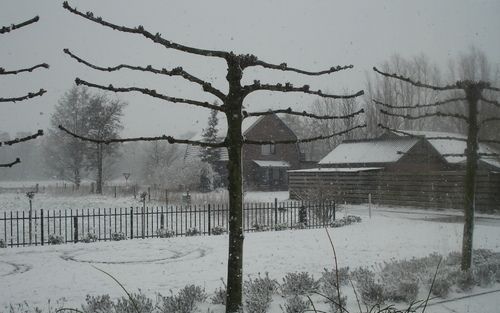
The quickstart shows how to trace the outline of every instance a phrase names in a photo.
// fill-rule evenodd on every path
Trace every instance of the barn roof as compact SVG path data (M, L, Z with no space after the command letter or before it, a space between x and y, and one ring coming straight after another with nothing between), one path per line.
M402 157L404 153L409 151L419 140L418 138L406 137L394 137L390 138L376 139L353 141L345 141L339 145L321 160L318 164L323 165L348 164L357 163L392 163L397 161Z
M466 136L461 134L446 132L424 131L400 130L402 132L417 136L422 136L442 155L443 155L447 162L451 164L456 164L463 163L467 160L465 156L453 156L449 154L463 154L466 149ZM492 156L480 156L480 161L500 169L500 158ZM478 152L484 154L497 154L500 152L488 145L480 143ZM395 134L399 136L408 137L404 134L393 132ZM445 137L450 138L460 138L458 139L436 139Z

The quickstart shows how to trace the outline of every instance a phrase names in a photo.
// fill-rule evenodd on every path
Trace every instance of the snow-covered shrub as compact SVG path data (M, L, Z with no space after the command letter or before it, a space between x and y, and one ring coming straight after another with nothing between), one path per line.
M352 276L356 282L357 288L359 291L362 301L366 304L381 304L385 302L384 291L383 286L375 280L376 276L374 272L366 268L358 268L352 272Z
M293 295L295 296L288 297L285 299L285 303L284 304L281 308L284 313L302 313L310 309L310 306L308 301L302 297L297 295Z
M85 301L86 302L82 307L82 312L87 313L103 313L112 312L113 306L114 305L109 295L105 294L107 295L97 296L93 296L87 295Z
M83 242L88 243L94 242L98 241L98 236L94 233L90 232L86 234L85 235L82 239Z
M158 237L163 238L170 238L175 236L175 231L173 230L162 228L158 229L157 229L156 233Z
M388 293L387 291L387 296L391 301L400 302L410 303L416 300L418 295L419 289L418 280L411 281L408 280L404 281L400 281L393 285L393 289L389 287Z
M111 239L114 241L119 241L124 240L126 239L126 235L122 232L113 232L111 235Z
M470 271L461 272L461 275L458 276L456 283L459 289L463 291L468 291L472 289L477 283L475 276L474 278L474 273L472 270L468 270Z
M64 239L62 235L54 234L49 234L48 239L48 244L52 245L56 245L64 243Z
M270 230L269 226L264 224L254 223L252 226L253 230L258 232L261 231L268 231Z
M482 287L488 287L492 285L495 281L495 274L496 274L493 267L490 267L488 263L476 266L473 270L473 275L477 284L478 285Z
M331 227L337 228L335 227L341 227L349 225L354 223L358 223L361 222L361 217L352 215L348 215L347 217L343 217L340 219L335 220L332 222L331 223Z
M331 310L331 312L336 313L344 313L347 301L347 296L343 296L341 292L340 294L340 302L338 299L338 294L335 294L334 297L330 298L330 300L326 301L329 303Z
M192 228L187 229L185 233L186 236L196 236L201 234L199 230L195 227L190 227Z
M0 239L0 248L7 248L7 246L6 242L2 239Z
M325 268L320 279L321 284L321 288L324 294L328 295L332 295L336 293L337 287L337 273L333 268L331 271ZM342 286L347 285L349 277L349 267L343 267L338 269L338 275L339 285Z
M155 309L152 299L148 298L147 296L143 294L139 290L139 293L131 293L130 297L122 297L117 299L114 304L113 302L114 312L119 313L137 313L137 308L140 313L152 313Z
M446 298L449 293L450 289L451 289L452 283L444 277L436 277L431 291L432 295L442 298Z
M281 285L281 291L284 296L303 295L310 294L310 293L319 289L319 281L315 280L313 276L306 272L301 272L299 273L287 273L283 279L283 283Z
M292 225L292 229L303 229L307 228L307 225L305 223L299 222L297 223L296 223Z
M279 223L275 225L274 228L275 231L279 231L286 230L288 227L287 223Z
M211 232L212 235L221 235L225 233L226 233L226 229L222 226L214 226L216 227L212 227Z
M226 301L227 291L225 287L219 287L219 288L215 290L214 294L211 298L211 303L213 304L217 304L226 305Z
M177 295L173 295L172 291L170 296L166 296L158 295L158 300L157 307L161 313L191 313L195 311L197 307L197 304L206 300L207 296L204 289L202 287L194 285L188 285L179 291Z
M277 290L278 283L276 281L269 278L268 273L266 273L265 277L261 277L260 274L257 278L248 280L244 282L243 287L244 301L246 309L245 311L249 313L265 313L268 309L270 305L272 298L273 293Z

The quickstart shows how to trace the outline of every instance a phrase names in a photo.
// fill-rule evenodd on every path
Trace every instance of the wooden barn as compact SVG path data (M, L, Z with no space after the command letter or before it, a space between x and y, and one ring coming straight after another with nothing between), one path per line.
M243 178L246 190L288 190L288 170L300 169L302 156L298 144L277 144L275 145L244 145L242 153L243 163ZM297 138L293 131L275 114L271 114L258 117L252 117L245 119L242 128L243 136L248 139L255 140L296 140ZM220 148L220 159L217 169L222 177L227 177L226 165L228 160L227 148ZM196 157L199 153L199 148L195 147L188 147L186 154L186 158ZM224 125L219 125L219 133L222 140L227 130ZM201 140L201 134L199 134L192 139ZM224 119L220 118L219 122L223 124Z
M341 202L352 203L366 203L370 194L372 202L380 204L443 208L463 208L463 184L465 172L465 157L456 155L465 151L465 140L432 139L438 137L456 137L461 136L456 134L431 132L414 132L404 131L415 136L401 136L394 133L387 133L378 138L343 142L320 161L317 168L289 171L290 197L300 199L320 196ZM500 162L499 157L481 157L479 163L476 204L478 208L484 210L500 210ZM480 153L499 153L487 145L480 145Z

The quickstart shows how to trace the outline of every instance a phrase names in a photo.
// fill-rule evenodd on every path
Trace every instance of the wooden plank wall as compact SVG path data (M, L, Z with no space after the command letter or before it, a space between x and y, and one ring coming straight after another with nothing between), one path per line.
M464 171L438 171L421 173L393 172L367 172L349 173L327 172L289 172L289 180L290 198L295 199L303 199L320 194L323 199L335 200L339 203L368 203L368 194L371 194L372 202L376 204L411 206L427 208L448 208L463 209L463 191ZM479 172L477 181L476 208L482 211L500 210L500 173Z

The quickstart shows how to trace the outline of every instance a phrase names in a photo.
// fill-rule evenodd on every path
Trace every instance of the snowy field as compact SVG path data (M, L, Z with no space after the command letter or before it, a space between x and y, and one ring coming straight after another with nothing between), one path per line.
M66 196L60 195L54 195L46 193L37 193L33 201L33 209L37 210L42 209L58 210L69 209L86 209L109 208L128 208L141 206L140 200L136 199L132 196L114 198L113 196L105 195ZM12 211L25 211L29 210L29 201L24 192L6 192L0 194L0 213ZM250 202L274 202L275 197L280 201L287 200L289 196L287 191L283 192L247 192L245 195L245 201ZM164 205L164 202L147 202L147 206L159 206Z
M78 307L83 303L87 294L98 295L107 293L114 297L123 296L123 291L108 277L92 267L98 267L114 275L131 291L140 290L153 297L157 291L168 295L170 290L176 291L188 284L197 284L203 286L209 294L222 285L221 278L225 276L227 256L227 235L221 236L139 240L127 241L8 249L0 249L0 308L6 305L27 300L31 303L46 308L48 299L65 298L67 306ZM362 223L330 230L337 250L339 266L348 266L353 269L359 266L374 266L388 260L425 256L433 252L444 254L461 249L462 226L459 222L435 220L442 213L426 211L429 215L388 209L374 210L372 218L368 218L367 206L348 206L349 214L358 211L363 218ZM317 229L246 234L244 267L245 277L267 272L273 278L280 280L287 272L308 271L318 279L324 268L333 268L333 257L325 230ZM491 293L480 296L430 306L425 312L481 312L490 313L497 312L500 305L499 293ZM500 252L500 221L493 219L492 223L477 224L474 240L475 248L485 248ZM350 312L357 312L354 295L346 290ZM500 289L498 284L488 289L473 288L471 294ZM276 303L271 308L272 313L282 312ZM214 312L222 312L222 307L213 306ZM420 298L426 297L425 290L421 290ZM454 294L448 298L463 296Z

